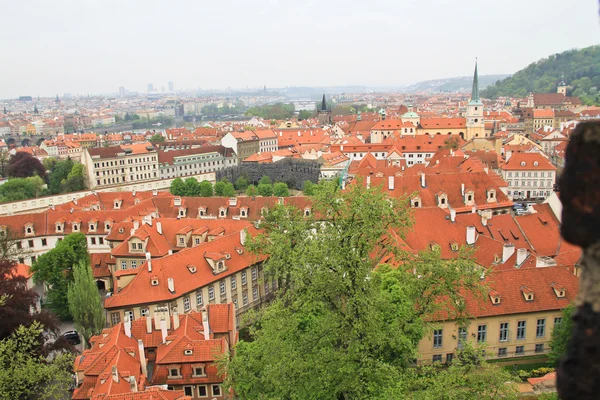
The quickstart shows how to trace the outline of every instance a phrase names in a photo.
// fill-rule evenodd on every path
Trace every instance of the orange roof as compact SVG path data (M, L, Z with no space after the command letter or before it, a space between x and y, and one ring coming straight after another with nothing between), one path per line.
M424 129L441 129L446 128L453 129L466 128L466 118L422 118L420 121L420 126Z
M556 167L550 163L550 161L543 155L539 153L513 153L509 160L505 164L502 168L504 170L528 170L551 171L555 171Z

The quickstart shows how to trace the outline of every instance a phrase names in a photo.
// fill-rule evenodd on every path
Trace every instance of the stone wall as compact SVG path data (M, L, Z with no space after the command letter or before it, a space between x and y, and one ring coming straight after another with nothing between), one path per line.
M272 182L283 182L287 183L289 188L302 189L304 181L309 180L317 184L320 174L320 164L313 160L309 160L291 159L287 158L273 163L246 163L242 162L239 166L231 167L216 172L216 181L226 178L231 182L235 182L240 176L246 176L251 184L257 184L262 176L269 176Z

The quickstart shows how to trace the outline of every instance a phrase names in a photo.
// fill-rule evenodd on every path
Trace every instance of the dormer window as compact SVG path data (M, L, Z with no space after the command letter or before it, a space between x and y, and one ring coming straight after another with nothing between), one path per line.
M496 198L496 194L494 189L488 189L487 194L487 196L488 200L492 201Z
M525 301L529 302L534 300L534 295L533 291L529 288L527 286L523 285L522 287L521 285L521 290L524 297Z
M494 262L497 263L501 262L501 260L502 260L500 255L499 254L495 254L494 257Z
M193 375L194 377L205 376L205 370L203 366L193 366Z
M185 246L185 237L183 236L179 236L178 239L178 246Z
M248 216L248 208L244 207L240 209L240 217L245 218Z
M115 201L114 204L114 209L120 209L121 203L120 201Z
M566 289L560 285L559 285L555 283L551 283L553 284L551 285L557 298L564 298L566 294Z
M94 223L90 223L89 226L89 231L94 232L96 229L96 225Z
M520 164L521 166L525 166L526 164L525 160L524 162L523 160Z
M451 244L451 249L452 251L456 252L459 250L459 246L458 243L454 242L452 243Z
M192 265L188 265L187 267L190 273L196 273L197 269L196 266Z
M226 215L226 211L227 209L223 207L219 208L219 217L225 217Z
M261 210L261 216L264 216L262 217L266 216L266 215L268 211L266 207L262 207Z
M121 234L124 233L124 228L123 227L119 228L119 231L117 231Z
M56 230L57 232L61 232L63 231L63 227L61 223L57 223L56 226Z
M422 203L420 197L413 197L415 198L411 198L411 207L416 208L420 208Z
M27 224L25 227L25 233L28 237L29 236L34 234L33 225L31 224ZM2 232L4 236L6 233L6 227L3 227Z
M217 261L217 270L220 271L224 268L224 263L223 261L219 261L218 263Z
M185 349L184 351L184 355L188 356L193 355L193 350L191 349Z
M536 166L540 165L539 164L538 161L534 161L533 165Z
M152 276L151 279L151 285L153 286L157 286L159 285L159 281L157 276Z
M433 251L439 251L440 249L440 248L439 244L435 243L436 242L430 244L430 249Z
M442 191L441 191L436 195L438 203L438 207L445 208L447 208L448 203L447 194Z
M306 217L310 216L311 212L311 209L308 207L304 209L304 216Z
M79 231L79 224L77 223L73 223L72 228L73 226L73 231L75 232Z
M105 231L110 231L111 229L111 224L107 222L106 224L105 222Z
M491 300L493 305L497 305L501 304L501 298L500 293L494 290L491 290L489 294Z

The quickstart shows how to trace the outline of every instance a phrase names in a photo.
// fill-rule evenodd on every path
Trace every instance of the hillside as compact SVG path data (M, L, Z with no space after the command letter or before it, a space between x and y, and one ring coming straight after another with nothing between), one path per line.
M404 91L409 92L439 92L446 91L450 92L463 91L471 91L473 76L464 76L424 81L413 84L403 88ZM480 89L494 83L500 79L506 78L509 75L482 75L479 77L480 83Z
M562 74L568 86L567 95L579 97L585 105L600 104L600 56L600 46L593 46L582 49L575 49L552 55L531 64L525 68L487 88L480 93L482 97L495 99L499 96L524 97L530 92L539 93L555 93Z

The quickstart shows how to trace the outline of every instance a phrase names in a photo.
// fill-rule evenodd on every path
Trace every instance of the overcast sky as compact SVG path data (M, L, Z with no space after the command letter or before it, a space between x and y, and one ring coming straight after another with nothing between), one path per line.
M449 0L237 0L166 0L162 1L144 0L4 0L1 5L0 42L0 99L28 95L52 96L65 93L116 93L121 85L132 91L145 92L148 82L159 88L173 80L177 89L196 88L315 86L358 85L401 85L423 80L472 74L475 56L479 58L480 74L512 73L538 59L567 49L583 47L599 43L598 4L597 0Z

